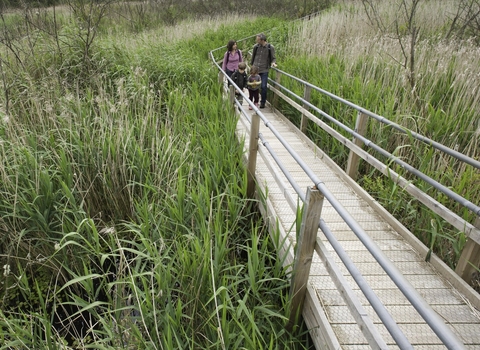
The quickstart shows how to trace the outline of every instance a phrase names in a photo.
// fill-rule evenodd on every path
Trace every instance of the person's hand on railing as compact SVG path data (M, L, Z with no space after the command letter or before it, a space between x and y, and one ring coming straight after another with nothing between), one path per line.
M277 64L275 62L271 64L271 67L276 68L277 66Z

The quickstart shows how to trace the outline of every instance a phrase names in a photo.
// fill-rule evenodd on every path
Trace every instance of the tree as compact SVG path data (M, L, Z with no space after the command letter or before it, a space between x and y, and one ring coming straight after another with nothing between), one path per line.
M447 34L447 38L449 37L456 36L461 38L470 37L475 38L477 44L480 44L480 0L459 0L459 5L457 11L452 19L452 22L449 30Z
M420 29L416 22L416 15L419 4L423 0L400 0L396 1L397 11L392 23L385 23L378 10L378 6L379 2L375 0L361 0L370 23L386 35L393 35L398 42L400 46L403 58L403 61L396 60L408 73L408 80L413 93L415 93L415 87L416 83L415 76L415 50L420 31Z

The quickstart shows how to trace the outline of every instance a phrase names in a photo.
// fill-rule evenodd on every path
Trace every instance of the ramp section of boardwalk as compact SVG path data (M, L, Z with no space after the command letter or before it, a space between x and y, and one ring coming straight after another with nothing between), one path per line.
M383 209L353 181L349 181L341 169L309 141L292 125L279 114L267 108L261 112L301 158L310 167L348 212L423 298L444 321L448 327L464 345L465 349L480 349L480 316L477 308L480 304L478 295L437 258L433 257L434 264L425 262L425 252L417 239ZM382 322L321 230L318 230L316 252L313 259L303 311L303 316L318 349L358 349L385 348L398 349L399 347ZM280 255L286 254L285 264L293 263L297 229L296 224L297 211L296 204L302 204L293 188L267 149L267 145L273 149L277 158L287 168L290 175L303 191L314 184L285 148L262 122L259 131L266 143L259 142L256 170L257 192L265 218L269 221L272 232L281 232L278 241ZM415 349L446 349L445 345L415 309L329 202L324 201L321 217L343 248ZM250 126L250 118L246 112L239 115L237 134L240 141L245 140L245 149L247 155ZM372 340L375 336L365 330L371 322L384 342ZM352 315L352 307L357 302L361 321Z

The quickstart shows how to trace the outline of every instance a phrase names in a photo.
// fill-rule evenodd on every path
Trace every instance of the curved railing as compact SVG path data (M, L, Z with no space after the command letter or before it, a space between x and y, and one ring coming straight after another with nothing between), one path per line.
M313 122L351 150L346 173L355 180L359 159L361 158L404 187L406 191L459 230L464 231L473 245L480 244L480 230L396 173L387 165L365 151L361 146L365 145L408 171L470 210L476 215L480 215L480 207L459 195L383 149L363 135L368 118L386 124L399 131L405 133L467 164L480 169L480 162L416 133L406 129L385 118L341 98L279 69L272 68L275 73L275 79L269 79L269 88L274 94L274 100L280 98L302 113L301 130L305 132L307 122ZM258 132L260 119L272 132L312 181L315 191L319 191L331 204L422 317L449 349L463 349L464 345L443 321L397 269L322 182L262 113L221 69L215 54L220 50L224 51L225 47L220 47L209 52L210 59L219 71L219 82L230 81L230 87L224 85L229 97L231 105L238 108L251 124L251 138L248 168L249 180L249 187L247 191L251 196L254 191L254 180L256 156L256 143L260 140L277 164L306 207L309 207L310 190L306 193L299 187L263 136ZM408 340L345 252L341 245L332 234L325 222L318 217L316 229L320 228L396 342L402 349L413 348ZM308 101L311 90L315 90L357 111L358 115L355 128L346 126ZM365 327L363 331L373 348L383 348L384 343L371 322L360 319L361 305L352 302L348 305ZM281 77L286 77L304 85L304 96L299 96L281 84ZM350 140L332 128L310 111L313 111L350 134L354 139ZM235 98L235 92L241 95L255 113L251 117L240 103ZM282 187L287 203L296 211L297 201ZM468 261L473 260L472 253L462 254L460 265L469 266ZM321 257L324 253L317 242L315 249ZM338 288L345 288L344 293L349 294L348 287L339 284ZM248 41L255 36L251 36L238 41Z

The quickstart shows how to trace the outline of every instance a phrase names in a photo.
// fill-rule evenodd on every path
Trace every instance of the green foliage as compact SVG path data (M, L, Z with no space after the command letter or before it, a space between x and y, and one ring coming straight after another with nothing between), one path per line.
M101 37L92 47L87 61L83 59L80 36L66 35L61 60L54 55L31 58L46 63L43 70L7 76L18 87L10 89L10 109L0 122L0 266L9 266L5 284L0 285L0 349L21 348L149 348L160 346L166 349L183 348L307 348L311 345L305 333L296 336L285 333L284 326L288 295L288 283L282 263L276 259L266 228L254 211L256 203L245 198L246 178L242 163L242 147L235 138L236 120L225 105L216 82L216 75L207 60L207 51L215 46L210 40L215 37L220 46L236 33L248 33L253 26L247 22L236 29L227 26L171 43L157 43L152 39L132 48ZM46 41L44 45L55 45L55 41ZM79 67L88 62L88 68Z
M332 27L330 42L316 41L312 36L305 40L306 45L297 45L291 38L289 48L281 62L281 69L310 83L386 118L402 126L474 158L478 158L478 125L475 113L478 103L478 94L472 94L471 79L460 69L462 65L454 55L445 58L437 53L450 46L459 52L467 51L470 44L466 42L460 45L440 41L436 38L428 38L417 43L416 51L419 57L417 64L415 93L409 88L404 71L399 63L392 59L393 53L388 52L378 55L376 51L368 51L375 46L374 40L385 41L388 49L391 42L381 37L360 39L347 36L342 28ZM374 143L457 193L464 195L473 203L478 203L480 192L473 168L435 151L428 145L392 128L371 120L368 124L366 137ZM451 266L455 266L465 239L464 234L444 223L436 225L436 235L430 220L433 214L418 203L414 201L387 178L370 178L375 172L372 167L364 163L360 167L360 182L389 210ZM349 151L342 143L335 140L314 123L308 123L307 135L345 170ZM356 112L325 95L312 91L310 101L328 115L351 129L355 128ZM475 215L454 201L439 196L441 203L470 222L475 221ZM322 22L335 22L327 13L318 23L306 23L304 27L305 36L323 29ZM281 83L299 96L304 96L303 86L283 76ZM401 172L412 183L431 195L437 197L434 190L410 174ZM281 104L279 108L299 127L301 114ZM326 124L347 138L353 138L319 112L313 112ZM353 55L349 46L361 40L365 41ZM304 31L292 29L292 33L301 37ZM378 158L377 152L367 148L367 152ZM465 191L465 186L471 186L469 191ZM464 71L471 71L471 66Z

